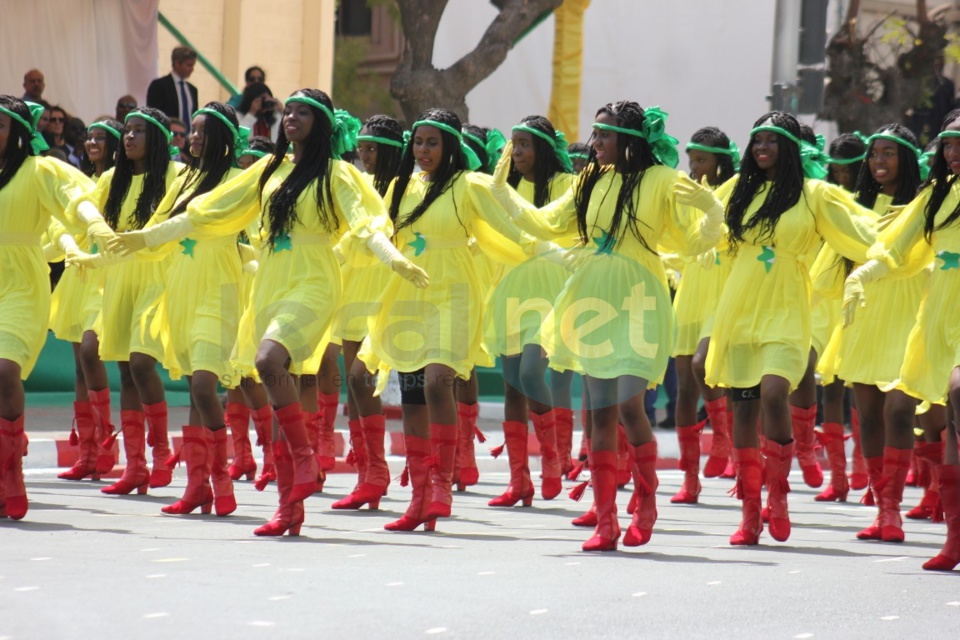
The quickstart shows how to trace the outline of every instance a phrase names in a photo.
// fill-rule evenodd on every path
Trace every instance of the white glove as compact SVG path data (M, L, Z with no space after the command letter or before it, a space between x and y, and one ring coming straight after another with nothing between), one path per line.
M674 186L674 194L677 202L703 211L705 215L700 227L700 233L701 239L711 244L715 244L722 232L722 225L724 217L724 210L722 205L709 188L695 182L685 175L681 173L677 182Z
M717 249L713 248L698 255L696 259L700 267L705 270L709 270L715 266L718 254Z
M546 241L539 241L535 246L535 255L541 257L550 262L568 269L571 267L567 256L567 251L555 243Z
M88 235L102 247L107 248L111 240L116 238L116 234L105 221L96 206L92 203L85 200L78 205L77 210L77 216L86 226Z
M194 228L187 215L179 214L155 226L135 231L126 232L116 237L108 247L109 251L124 255L144 249L157 247L167 243L180 240L190 235Z
M258 260L250 260L242 263L242 268L245 272L250 274L255 275L258 269L259 265Z
M426 288L429 283L429 276L424 270L414 264L402 255L399 251L382 232L377 232L367 237L366 246L377 258L405 279L409 281L419 288Z
M890 268L883 262L875 260L869 260L868 262L854 270L847 278L844 284L844 290L842 306L842 324L844 328L850 326L854 321L857 307L866 307L866 300L864 293L864 285L877 281L889 272Z

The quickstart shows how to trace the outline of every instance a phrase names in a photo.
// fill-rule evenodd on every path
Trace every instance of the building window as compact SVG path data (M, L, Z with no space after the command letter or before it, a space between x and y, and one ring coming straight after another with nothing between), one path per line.
M367 5L367 0L340 0L337 18L337 34L341 36L370 36L372 29L372 11Z

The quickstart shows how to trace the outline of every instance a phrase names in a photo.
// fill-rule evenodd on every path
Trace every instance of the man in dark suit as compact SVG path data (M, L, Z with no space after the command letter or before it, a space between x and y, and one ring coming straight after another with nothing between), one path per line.
M199 107L197 90L195 86L186 81L192 73L197 59L197 52L189 47L179 46L172 51L172 70L170 74L153 80L148 87L146 102L147 106L159 109L172 118L179 118L185 122L188 128L192 119L192 115Z

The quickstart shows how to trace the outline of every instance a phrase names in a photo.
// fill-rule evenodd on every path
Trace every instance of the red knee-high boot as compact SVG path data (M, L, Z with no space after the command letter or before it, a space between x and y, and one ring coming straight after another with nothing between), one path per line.
M280 430L284 436L291 456L293 468L293 484L290 490L288 502L293 503L300 502L311 496L317 489L317 481L319 470L317 460L311 447L301 411L299 401L275 410Z
M100 474L97 469L98 453L100 449L99 442L97 438L97 427L90 402L74 402L74 413L75 429L71 430L70 438L71 444L76 443L79 447L78 457L74 465L68 470L57 475L59 479L79 481L89 476L95 481L100 479Z
M923 569L928 570L950 571L960 563L960 465L938 465L936 471L940 484L940 493L944 516L947 526L947 538L943 547L938 555L924 563Z
M702 485L699 480L699 467L701 451L700 442L700 434L706 423L705 421L692 426L676 427L677 435L680 447L680 453L679 468L685 472L683 486L671 499L671 503L697 504ZM721 461L723 468L726 464L726 456ZM624 545L628 544L625 537Z
M596 503L592 502L591 506L586 513L570 521L574 526L595 527L597 524L597 514ZM584 438L588 453L586 460L581 462L570 474L568 479L576 480L579 473L583 468L592 468L592 461L591 440L588 438ZM579 497L586 488L587 483L583 483L571 492L571 497L577 500L581 499Z
M121 430L123 437L123 446L126 459L126 465L121 477L115 484L102 488L100 492L113 495L126 495L136 489L139 495L146 494L150 477L150 473L146 463L145 450L145 437L144 414L139 411L121 410Z
M870 506L880 504L880 494L881 490L879 487L883 474L883 456L865 457L865 463L868 470L868 487L867 492L861 500L861 503ZM873 524L857 533L856 537L861 540L881 540L881 528L879 510L878 508L878 514Z
M226 516L236 511L237 506L232 479L228 470L228 449L227 445L228 437L227 431L225 427L217 430L203 429L204 434L208 448L208 458L210 462L210 472L213 488L215 512L217 516Z
M770 511L769 528L771 536L778 541L785 541L790 537L791 525L789 518L787 495L790 490L788 479L795 447L793 443L782 445L768 439L764 446L764 455L766 459L766 481Z
M481 443L485 442L486 438L476 425L479 412L479 404L467 404L458 402L458 443L457 458L459 469L458 490L463 491L466 487L477 485L479 478L479 474L475 454L474 438L476 437Z
M152 449L153 469L151 473L149 484L150 488L157 488L167 486L172 482L172 468L167 464L172 454L169 443L168 428L168 407L165 401L152 404L143 404L143 410L148 426L147 443Z
M905 517L918 520L931 519L936 522L941 521L942 516L939 484L937 471L942 461L943 455L943 442L924 443L915 449L918 467L924 466L927 483L924 487L923 497L918 505L906 513Z
M816 458L815 449L816 440L814 434L814 430L817 414L817 406L813 405L807 409L790 406L795 450L799 464L803 473L804 481L809 487L816 488L822 486L824 478L822 469ZM773 534L773 526L770 533Z
M425 531L434 531L437 520L428 516L428 510L431 498L431 481L432 465L431 444L430 440L411 435L404 435L407 460L407 468L412 490L411 501L404 515L396 521L384 525L385 529L391 531L413 531L423 523Z
M633 462L630 448L623 425L618 422L617 429L617 441L618 453L616 473L616 482L618 488L623 488L628 484L632 477L631 471Z
M880 490L880 512L881 540L887 542L903 542L904 538L900 509L906 477L910 467L910 462L913 456L913 449L902 450L889 447L884 447L883 476L879 484Z
M727 400L725 396L713 400L706 400L704 404L712 431L712 443L708 459L703 468L703 473L705 478L721 477L729 462L731 453L731 445L727 423Z
M254 530L254 534L258 536L281 536L287 533L291 536L299 536L305 513L302 500L291 500L291 494L294 488L295 474L294 463L286 442L280 441L273 443L274 453L274 461L279 499L279 506L272 519L268 522ZM299 403L284 408L296 407L299 414ZM312 453L309 458L315 461Z
M452 504L452 487L453 471L455 462L458 436L458 426L454 425L431 423L429 426L433 450L434 466L431 480L432 484L432 496L427 515L427 519L433 519L450 516Z
M817 438L827 451L831 474L829 487L815 497L815 501L829 501L846 502L849 486L846 474L845 436L843 424L825 422L822 426L823 432L815 432Z
M560 461L561 475L564 476L570 472L574 467L572 456L574 417L573 409L558 407L553 409L554 413L557 435L557 448Z
M490 500L487 505L497 507L501 506L512 507L518 502L522 501L523 506L531 506L534 493L534 489L530 475L528 463L527 443L527 434L528 428L526 423L513 421L505 421L503 425L505 444L508 456L510 472L510 479L506 491L501 495ZM494 449L494 457L499 457L499 452Z
M24 417L20 416L14 420L0 419L0 473L2 473L4 499L5 497L4 515L15 520L20 520L25 516L28 510L28 503L22 467L22 459L24 455Z
M325 419L323 409L316 413L302 412L303 421L309 444L314 453L317 463L318 474L317 477L317 491L322 492L326 477L325 471L333 468L335 461L335 457L327 456L320 453L321 447L326 446L321 443L322 438L322 434L325 429ZM329 461L334 460L333 464Z
M591 472L594 495L594 501L597 507L597 523L593 536L582 545L583 551L609 551L616 550L621 533L621 529L618 520L616 502L618 453L609 451L594 451L591 456L592 460Z
M640 546L645 544L649 541L652 534L652 529L657 519L656 496L655 492L659 484L656 472L657 442L653 441L632 448L634 464L633 470L634 492L636 499L636 508L632 516L632 522L625 535L623 541L625 546Z
M551 410L541 415L529 411L529 416L540 445L541 465L541 495L546 500L551 500L561 493L562 486L560 462L556 444L556 426L554 412Z
M319 435L317 456L322 470L329 471L335 467L335 445L334 432L340 397L339 393L333 393L329 394L318 392L317 396L322 418L319 423Z
M88 389L88 396L96 427L96 439L98 446L96 466L97 472L101 475L109 473L117 463L119 453L119 449L115 439L110 440L111 446L105 447L103 443L113 436L115 428L111 420L111 408L110 392L107 388L102 390L94 390Z
M869 485L869 475L866 462L862 453L860 434L860 426L859 415L855 408L852 411L852 422L853 454L852 471L849 477L850 488L856 490L861 490L865 488Z
M763 471L761 454L759 448L733 448L733 455L737 472L737 482L734 490L736 497L742 501L742 518L739 528L729 539L729 544L737 546L758 544L760 535L763 529L763 522L761 516L761 492Z
M213 492L210 485L210 459L205 431L201 426L182 426L182 445L172 462L181 460L185 463L187 471L187 485L183 495L177 502L161 508L162 512L168 514L183 515L192 513L195 509L200 508L203 514L210 514L213 504Z
M354 465L357 469L357 482L349 495L333 503L332 508L336 509L351 508L357 508L353 507L342 506L357 490L363 483L365 479L367 471L367 455L362 426L360 419L348 420L348 429L350 445L350 449L346 456L345 461L348 465Z
M274 417L272 407L268 404L260 408L251 410L251 416L257 436L256 445L261 447L263 452L263 465L260 476L255 480L255 487L257 491L263 491L269 482L276 480L276 475L274 459L273 434L273 427Z
M245 475L248 481L254 479L257 469L257 464L252 454L252 446L249 437L249 427L250 409L243 403L227 403L225 409L225 422L230 430L234 446L234 455L233 460L228 469L231 480L238 480Z
M378 509L381 496L386 495L390 480L390 473L385 458L385 417L382 413L360 418L362 442L351 443L358 457L363 452L365 466L363 480L353 492L333 505L334 509L358 509L368 503L371 509ZM362 445L363 449L355 448Z

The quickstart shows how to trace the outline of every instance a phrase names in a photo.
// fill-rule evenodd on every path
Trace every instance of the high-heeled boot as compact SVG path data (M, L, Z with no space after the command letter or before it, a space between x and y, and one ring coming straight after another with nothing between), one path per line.
M913 454L913 448L902 450L889 447L884 447L883 476L880 482L880 512L881 540L885 542L904 542L904 537L900 509L906 477Z
M141 411L121 410L121 432L123 436L123 445L126 463L122 476L117 482L101 489L103 493L113 495L126 495L135 490L141 495L146 494L150 477L150 472L147 466L145 454L145 436L144 415ZM115 435L110 437L115 440Z
M329 471L335 468L336 454L334 432L340 397L339 393L333 393L329 394L318 392L317 396L321 417L319 424L317 453L318 461L323 471Z
M210 485L210 459L205 431L201 426L182 426L182 445L174 460L181 460L186 464L187 478L187 485L182 497L173 504L162 507L161 511L166 514L183 515L192 513L196 508L201 508L201 513L210 514L213 504L213 492Z
M622 489L628 484L632 477L632 459L631 448L628 442L625 430L622 424L618 422L617 429L617 451L618 455L617 459L616 480L618 489Z
M725 396L712 400L705 400L704 405L712 431L712 440L710 453L703 469L704 478L711 478L720 477L726 469L731 453L731 446L727 424L727 400Z
M233 482L227 467L228 455L228 436L226 426L216 430L203 429L208 447L210 464L210 473L214 497L214 508L217 516L226 516L237 510L237 503L235 498Z
M849 484L851 489L860 491L869 485L869 475L866 463L862 452L861 443L859 415L855 408L851 412L851 421L852 437L854 445L852 455L852 469L849 478Z
M252 447L249 435L250 410L244 403L226 403L224 420L229 428L233 440L234 450L233 460L228 469L231 480L236 481L245 476L248 481L254 480L257 469L257 464L252 453Z
M616 502L618 453L610 451L593 451L591 472L595 503L597 507L597 523L592 537L582 544L582 551L616 551L621 533L621 529L618 520Z
M322 492L326 477L326 471L334 469L335 463L334 455L321 454L321 448L326 446L321 443L323 433L325 429L324 413L322 409L316 413L302 412L303 420L309 444L314 453L317 463L318 474L317 479L317 492ZM333 442L332 434L328 441ZM331 453L334 449L328 447Z
M825 422L822 426L822 432L815 432L818 440L826 450L830 468L830 482L827 488L815 497L815 501L828 501L846 502L849 491L849 485L846 473L845 437L843 424Z
M482 444L486 439L476 425L479 412L479 404L467 404L458 402L458 441L457 460L459 467L459 476L457 482L459 492L467 487L476 485L480 479L475 454L474 438L478 438Z
M645 544L649 541L652 534L652 529L657 519L656 496L656 490L659 484L656 472L657 448L657 442L655 440L632 448L634 464L633 471L634 491L636 507L632 515L632 522L625 535L623 541L625 546L640 546Z
M290 490L289 502L294 503L305 500L316 492L319 469L317 460L310 445L299 402L295 402L275 410L280 430L283 434L292 459L293 469L293 485Z
M429 518L427 514L432 491L430 478L432 473L431 441L412 435L404 435L408 472L412 491L410 503L404 515L399 519L384 525L384 529L391 531L413 531L423 523L425 531L434 531L437 520Z
M788 479L795 448L793 442L782 445L768 439L765 443L763 451L766 459L766 482L768 494L768 503L770 508L769 527L770 534L775 540L783 542L789 538L791 531L791 525L789 517L787 495L790 490Z
M918 466L925 467L927 483L924 488L923 496L919 504L905 514L906 518L922 520L931 519L936 522L942 517L940 491L937 471L942 461L943 455L943 442L926 443L916 448L914 452Z
M574 465L572 457L574 414L572 409L561 407L557 407L553 409L555 418L557 437L557 449L560 462L561 476L565 476L573 469Z
M597 516L596 503L592 502L590 507L585 513L570 521L574 526L595 527L597 523ZM590 438L583 437L583 441L586 446L587 452L587 457L576 466L572 472L568 475L568 479L576 480L583 468L590 468L592 459L591 442ZM586 489L586 482L571 491L571 496L573 499L575 491L582 496L582 490ZM579 501L579 496L574 499Z
M736 497L742 501L742 518L739 528L729 539L730 544L736 546L750 546L758 544L760 535L763 529L763 522L761 516L761 492L763 471L761 454L759 448L733 448L733 455L737 472L737 481L734 491Z
M878 485L881 481L883 474L883 456L865 457L865 463L868 470L868 486L867 491L861 500L862 504L870 506L880 504L880 489ZM861 540L881 540L881 528L879 511L878 507L878 514L873 524L857 533L856 537Z
M117 463L119 455L119 449L114 438L111 442L111 447L104 447L103 443L109 439L114 434L115 428L111 420L111 403L109 389L95 390L88 389L88 396L96 428L96 441L98 445L96 465L97 472L102 476L110 472Z
M947 526L947 539L938 555L924 563L923 569L927 570L950 571L960 563L960 465L938 465L936 471L940 484L940 493L944 516Z
M279 500L279 506L271 520L254 530L254 534L258 536L281 536L286 533L291 536L299 536L305 515L303 500L291 500L291 494L294 488L295 476L294 462L291 456L287 443L283 441L273 442L274 455L274 461ZM299 414L299 404L287 406L296 406Z
M507 451L510 471L510 478L506 491L501 495L490 500L487 505L497 507L511 507L522 501L523 506L530 506L533 500L534 490L528 466L527 439L527 423L512 421L504 421L503 426L505 445Z
M452 486L453 470L455 462L458 436L457 431L457 425L452 425L432 423L429 425L435 463L431 480L432 484L432 496L427 515L427 519L433 519L450 516L452 504Z
M89 476L95 481L100 480L100 474L97 468L98 452L100 448L97 438L97 427L93 414L92 408L89 402L74 402L74 415L75 429L71 430L70 443L79 446L78 457L74 465L68 470L58 474L57 478L69 480L79 481Z
M334 509L359 509L365 504L369 504L370 509L378 509L380 500L387 492L390 480L390 471L385 459L385 417L382 413L369 416L361 416L360 421L362 432L362 442L365 453L365 467L363 481L353 492L333 505Z
M814 434L814 430L817 414L817 405L805 408L790 406L794 442L794 446L799 464L803 473L804 481L809 487L816 488L822 486L824 479L822 468L817 460L815 450L816 440ZM773 527L771 527L771 536L773 533Z
M541 415L529 411L529 416L540 445L541 467L541 495L546 500L551 500L561 493L562 489L561 471L556 442L556 426L554 412L551 410Z
M5 497L4 515L15 520L20 520L25 516L29 508L22 467L22 459L24 455L24 417L20 416L14 420L0 419L0 474L2 474L4 499Z
M256 445L262 448L263 456L263 464L260 475L255 482L255 489L262 492L269 483L276 480L276 475L274 459L273 430L274 417L272 407L268 404L258 409L251 409L251 415L257 437Z
M150 488L157 488L167 486L172 482L172 469L167 463L172 454L169 442L168 429L168 407L165 401L152 404L143 404L143 410L148 427L146 443L151 447L153 466L149 483Z
M696 504L701 490L701 484L699 480L699 470L701 450L700 434L706 423L704 421L692 426L677 427L677 436L680 447L680 453L679 468L684 471L684 481L682 487L671 499L671 503ZM723 468L726 464L725 456L722 461Z
M358 509L354 497L364 482L367 472L367 454L361 420L348 420L350 450L345 459L346 464L357 467L357 483L348 495L336 501L331 505L333 509Z

